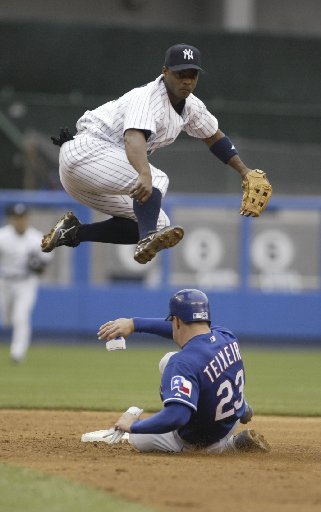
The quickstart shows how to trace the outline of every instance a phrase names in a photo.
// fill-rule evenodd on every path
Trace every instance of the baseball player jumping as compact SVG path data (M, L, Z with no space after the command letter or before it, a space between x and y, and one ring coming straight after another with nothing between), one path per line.
M169 315L166 319L119 319L102 325L98 333L99 339L109 339L116 335L126 336L135 330L139 332L149 332L173 339L180 350L166 354L159 364L162 375L161 396L164 405L163 409L149 418L137 421L143 410L132 407L121 416L113 429L86 433L82 437L82 441L87 442L100 441L113 444L120 441L125 432L129 434L128 441L141 452L155 451L174 452L191 451L199 448L209 453L219 453L227 451L247 451L268 452L270 447L262 435L251 429L247 429L235 435L235 430L239 423L246 424L251 420L253 412L244 397L245 372L238 341L230 330L223 327L211 325L211 316L208 298L202 291L194 289L184 289L175 293L169 301Z
M92 111L86 111L77 123L77 133L73 137L67 129L62 129L58 138L52 138L54 143L60 146L59 170L61 182L66 191L79 202L112 217L102 222L84 225L69 211L42 240L42 252L49 252L62 245L74 247L85 241L119 244L136 244L134 259L142 265L153 259L158 251L175 246L183 237L184 232L181 226L170 226L170 220L160 206L170 182L166 174L149 163L148 156L157 149L173 143L182 131L193 137L201 139L213 154L240 174L242 179L243 197L240 213L246 216L258 216L265 208L273 191L263 171L250 169L242 162L233 143L218 127L218 121L207 109L203 102L193 95L201 70L201 55L199 49L184 43L172 46L166 51L162 74L153 81L144 86L135 88L116 100L106 103Z

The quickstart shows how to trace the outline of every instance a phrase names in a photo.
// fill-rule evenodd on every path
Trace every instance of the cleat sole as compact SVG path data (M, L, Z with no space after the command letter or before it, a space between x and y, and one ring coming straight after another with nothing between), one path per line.
M134 256L135 261L141 264L145 264L153 259L160 250L171 248L178 244L185 234L183 228L177 227L173 229L169 229L152 240L139 253Z

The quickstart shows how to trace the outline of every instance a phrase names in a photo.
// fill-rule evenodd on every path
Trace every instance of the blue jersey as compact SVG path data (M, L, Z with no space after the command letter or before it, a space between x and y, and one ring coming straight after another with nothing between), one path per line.
M162 379L161 392L164 406L172 402L182 403L190 407L193 411L190 421L178 430L180 437L190 443L206 446L222 439L232 428L245 411L244 389L245 377L243 364L238 342L232 332L222 327L211 326L211 332L193 337L178 353L173 355L166 366Z

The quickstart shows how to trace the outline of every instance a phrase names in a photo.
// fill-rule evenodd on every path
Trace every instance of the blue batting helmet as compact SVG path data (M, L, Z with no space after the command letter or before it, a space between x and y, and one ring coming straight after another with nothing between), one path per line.
M171 320L173 316L178 316L184 323L192 322L211 321L211 316L208 298L204 292L196 289L184 289L175 293L171 298L169 304L169 314L166 320Z

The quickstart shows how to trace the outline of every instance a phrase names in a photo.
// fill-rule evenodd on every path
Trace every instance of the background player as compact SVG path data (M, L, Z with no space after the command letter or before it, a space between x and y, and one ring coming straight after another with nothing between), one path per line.
M161 319L151 321L152 332L156 333L159 324L158 334L169 336L170 329L164 325L170 324L172 338L181 350L166 357L167 363L161 362L159 367L165 366L161 386L161 395L164 407L159 413L141 421L137 421L137 413L133 415L130 408L115 424L115 429L130 433L128 441L140 451L156 451L179 452L199 448L211 453L220 453L224 451L269 451L269 445L261 435L252 430L245 430L235 435L233 434L239 422L246 423L252 418L252 411L244 397L245 372L238 342L230 330L217 326L210 327L211 317L208 298L201 290L185 289L174 294L170 300L169 315L165 321ZM107 334L107 326L113 323L109 322L101 327L98 333L99 339L110 339L111 334ZM101 440L99 430L95 439L89 434L88 440ZM125 325L125 319L119 319L116 323ZM146 331L148 319L145 319L144 331ZM121 332L128 335L128 327Z
M32 313L36 301L39 284L39 277L51 259L53 255L41 253L40 244L42 235L40 231L29 225L28 210L24 204L18 202L7 210L11 222L0 229L0 304L2 316L2 322L4 326L12 326L12 335L10 347L10 357L15 362L21 362L25 356L30 343L32 331Z
M88 111L77 121L77 133L74 138L67 130L62 130L59 138L53 138L54 143L61 146L59 163L60 179L65 190L78 201L94 209L113 217L105 221L82 226L72 212L68 212L43 239L42 250L48 252L61 245L74 247L85 241L92 241L117 244L137 244L134 256L135 260L143 264L151 260L160 250L174 246L182 239L184 232L180 226L169 227L170 221L161 207L161 202L166 193L169 181L166 174L149 163L148 156L157 149L172 144L182 131L193 137L201 139L213 154L240 174L244 191L241 214L258 216L266 206L272 189L263 172L249 169L241 160L235 147L228 137L218 128L218 121L207 109L203 102L193 95L201 69L201 55L199 49L187 44L176 44L166 51L162 74L152 82L132 90L116 100L106 103L92 111Z

